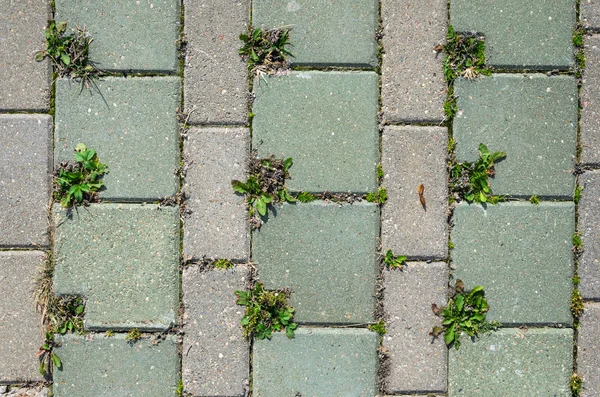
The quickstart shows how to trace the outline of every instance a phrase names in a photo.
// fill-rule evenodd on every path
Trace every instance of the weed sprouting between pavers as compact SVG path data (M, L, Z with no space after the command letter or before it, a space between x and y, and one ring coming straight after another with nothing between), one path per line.
M387 332L384 319L381 319L374 324L368 325L368 329L382 336L387 333Z
M126 334L125 339L128 343L133 344L135 343L142 338L142 334L138 328L133 328Z
M377 204L382 205L388 200L387 191L385 187L379 187L377 191L375 192L370 192L366 194L365 199L366 201Z
M385 255L383 259L383 262L385 266L389 269L394 269L403 270L405 263L407 259L407 256L401 255L396 255L391 251L393 250L388 250Z
M575 373L570 377L570 379L569 386L571 390L573 397L579 397L581 394L583 384L583 380L581 376Z
M575 53L574 57L575 61L575 74L577 78L581 78L586 65L586 60L584 50L584 37L585 31L582 26L577 26L573 33L572 42L575 48Z
M247 64L248 69L251 73L256 75L267 74L272 74L282 70L288 69L287 57L293 57L293 55L287 47L291 45L289 40L290 36L290 28L264 30L250 26L248 33L240 34L239 38L243 42L243 46L239 49L239 53L242 58Z

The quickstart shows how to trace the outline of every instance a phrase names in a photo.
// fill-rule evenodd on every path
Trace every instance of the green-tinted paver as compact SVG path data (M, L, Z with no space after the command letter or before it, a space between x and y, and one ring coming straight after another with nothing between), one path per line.
M448 396L453 397L459 396L470 397L474 396L491 397L509 396L514 397L548 396L559 397L570 397L569 380L572 373L573 331L569 329L531 329L526 330L516 329L502 329L472 342L463 334L464 341L459 350L451 349L449 353Z
M180 104L180 85L177 77L125 78L108 77L97 82L97 89L81 89L79 83L59 78L56 83L55 162L74 160L74 148L80 142L96 150L101 161L109 166L109 173L103 178L107 188L99 194L103 199L148 201L175 194L180 186L175 172L179 165L179 129L176 112Z
M571 76L520 75L497 74L469 81L461 79L456 82L455 92L458 97L459 112L453 123L453 135L457 142L456 152L458 161L475 161L478 157L478 148L480 143L486 144L490 151L503 150L508 156L496 165L496 176L490 180L494 194L518 196L528 198L532 195L567 198L572 197L575 179L572 172L576 150L578 93L576 79Z
M327 65L362 66L376 66L378 62L376 53L377 43L375 38L378 27L378 0L330 0L326 1L318 0L295 0L291 1L271 0L264 0L253 3L252 21L256 27L270 28L291 27L290 41L294 45L289 48L294 56L291 60L294 64L300 65L323 66Z
M253 232L253 259L257 264L258 276L268 289L291 288L291 305L296 309L295 318L299 322L320 323L363 323L373 321L375 281L377 270L377 245L380 224L379 209L376 205L364 202L341 206L334 203L324 204L321 200L306 204L284 204L269 212L267 221L258 231Z
M460 204L454 211L454 225L451 238L454 245L451 256L456 269L453 276L457 279L463 279L468 290L478 285L484 286L490 307L488 319L510 324L534 324L555 323L572 324L572 318L569 307L572 288L571 278L573 273L572 235L574 231L574 203L542 202L539 206L521 201L496 205L488 205L486 209L479 205Z
M535 69L566 69L573 65L573 54L572 37L576 19L575 0L537 0L533 1L513 0L451 0L450 5L450 23L458 32L478 32L485 35L487 61L488 65L500 68Z
M379 160L379 134L377 122L378 100L378 76L371 72L293 72L288 75L255 82L256 97L253 109L253 146L262 157L273 154L279 157L293 157L294 164L291 170L292 179L287 182L288 187L295 191L328 192L364 192L377 190L376 165Z
M180 13L178 0L157 0L131 1L109 0L55 0L56 20L68 22L70 28L85 27L94 41L90 48L90 57L100 69L108 70L171 72L175 73L178 69L178 48Z
M169 328L176 322L179 299L179 213L177 207L165 207L159 210L156 205L114 204L97 204L69 213L55 205L55 247L56 269L54 275L54 289L58 295L83 295L86 299L85 327L89 329L129 329L135 327L152 330Z
M288 339L284 333L276 333L271 340L259 340L254 342L254 353L253 392L256 397L304 396L358 396L371 397L377 394L376 380L378 363L377 352L379 345L379 335L366 329L345 329L307 328L301 327L296 331L294 339Z
M153 344L148 338L129 344L125 339L125 334L116 334L110 338L100 333L92 336L68 335L55 337L60 346L56 351L62 362L62 370L54 369L54 397L158 397L175 396L179 377L180 359L177 350L177 340L169 334L161 343Z

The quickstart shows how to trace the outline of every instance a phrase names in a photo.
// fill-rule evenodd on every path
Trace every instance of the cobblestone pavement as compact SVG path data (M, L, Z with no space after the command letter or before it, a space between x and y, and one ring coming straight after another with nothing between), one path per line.
M138 0L0 0L0 396L59 397L382 396L600 396L600 0L326 0ZM318 201L269 205L263 225L254 229L245 198L232 190L231 180L247 180L253 156L293 159L289 192L318 194ZM93 40L89 55L102 73L89 88L59 74L49 60L34 61L36 52L45 48L44 30L51 19L86 28ZM429 333L442 322L431 306L447 306L458 278L470 289L483 285L489 305L488 320L500 322L500 329L473 339L464 334L457 349ZM259 281L269 290L287 290L298 328L292 340L280 332L267 339L245 338L240 322L245 312L233 293ZM97 202L67 210L52 199L54 169L72 158L79 142L94 150L109 169ZM239 56L239 36L253 26L268 29L290 27L291 71L253 75ZM490 177L492 191L505 199L496 205L459 202L448 174L453 162L476 162L480 143L507 154ZM442 47L449 27L466 34L476 32L484 37L489 75L446 81ZM45 290L51 302L78 298L71 314L75 332L52 325L47 316L57 310L39 300ZM385 267L381 260L388 251L406 258L403 269ZM384 186L389 199L381 205L360 198ZM371 329L382 319L387 330L382 336ZM221 258L231 262L226 270L212 265ZM456 116L452 117L445 110L455 98ZM581 294L585 312L573 312ZM581 376L581 392L571 390Z

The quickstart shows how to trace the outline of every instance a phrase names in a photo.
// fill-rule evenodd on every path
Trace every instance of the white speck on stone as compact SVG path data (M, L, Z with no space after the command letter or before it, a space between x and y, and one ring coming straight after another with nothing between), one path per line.
M222 353L218 353L220 354L218 355L221 360L223 357L224 357Z

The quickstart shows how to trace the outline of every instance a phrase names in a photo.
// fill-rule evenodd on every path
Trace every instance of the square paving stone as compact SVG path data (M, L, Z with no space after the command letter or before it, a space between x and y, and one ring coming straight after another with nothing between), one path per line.
M174 396L179 379L180 359L177 350L177 342L175 337L168 335L160 343L154 344L148 339L142 339L132 343L125 340L125 334L116 334L110 338L102 334L91 334L84 336L70 334L63 336L57 335L56 340L61 346L55 350L62 362L62 369L54 371L54 397L114 397L118 396L137 397L157 397Z
M284 333L276 333L271 340L257 340L254 344L254 368L253 377L254 385L253 392L256 397L303 396L358 396L371 397L377 395L377 377L379 337L376 333L365 329L349 329L307 328L301 327L296 331L294 339L288 339Z
M453 134L457 142L456 153L458 161L475 161L479 158L478 147L481 142L491 151L506 151L507 157L496 164L496 176L490 180L493 194L517 196L527 198L531 196L572 198L575 180L572 173L576 151L578 100L577 80L571 76L561 76L497 74L490 77L482 77L472 81L458 79L455 92L458 97L459 112L453 123Z
M241 266L228 270L215 269L203 272L199 266L191 266L183 270L183 298L184 308L183 329L184 333L183 348L183 379L185 391L194 395L207 396L244 396L245 389L244 384L249 379L249 344L243 335L240 322L244 314L244 307L236 304L235 290L246 290L250 276L248 267Z
M581 113L580 130L581 162L587 165L593 165L597 167L600 163L600 54L600 35L592 35L590 36L585 36L585 46L586 68L583 76L581 92Z
M584 314L582 316L577 338L577 373L583 378L582 397L592 397L600 395L600 303L596 302L586 302Z
M494 67L512 69L567 69L573 65L573 52L572 37L576 21L576 0L536 0L532 1L512 0L451 0L450 5L450 22L457 32L478 32L485 35L487 64Z
M364 202L341 206L337 204L316 201L306 204L284 204L269 211L268 219L261 228L253 233L253 260L257 265L258 276L268 289L291 288L290 304L296 309L295 316L296 321L308 323L364 323L373 321L375 305L375 279L378 271L377 256L377 242L380 222L379 209L376 205Z
M0 247L15 247L48 246L48 222L47 207L49 202L51 186L50 170L52 146L52 117L48 115L7 114L0 116L0 138L2 142L0 146L0 211Z
M505 324L572 324L572 317L569 307L572 290L573 256L571 249L574 229L574 206L572 202L555 203L543 202L539 205L522 202L513 202L486 206L461 204L454 210L454 225L451 236L454 246L451 256L455 269L454 278L463 280L468 290L480 285L484 287L490 308L488 319Z
M50 2L45 0L0 0L0 55L0 110L28 110L45 111L49 109L51 66L48 58L38 63L33 59L36 52L45 48L45 40L44 31L50 17Z
M249 130L245 128L191 128L187 133L184 145L184 156L187 168L183 190L188 200L186 209L191 211L184 223L184 238L183 247L184 255L197 258L228 259L239 261L248 261L250 254L250 228L248 222L247 205L245 197L235 193L231 186L231 180L246 180L248 169Z
M291 27L290 40L292 45L290 49L294 56L290 61L297 65L324 66L358 66L373 67L377 65L378 61L376 52L377 48L376 34L379 16L377 0L356 0L349 2L345 0L294 0L290 1L270 0L260 0L253 3L252 18L253 24L257 27L269 28Z
M134 327L147 330L165 330L176 323L179 300L179 212L177 207L165 207L159 210L157 205L113 204L98 204L68 212L55 205L55 247L56 269L54 275L54 288L57 295L81 295L86 298L85 329L117 329L128 330Z
M150 0L134 1L106 0L55 0L56 21L68 21L68 28L75 29L75 26L85 27L93 39L90 49L90 58L101 70L111 70L169 72L174 73L179 70L178 49L180 14L179 0Z
M96 150L101 161L109 166L109 173L103 178L107 188L100 193L102 199L149 201L176 194L180 184L175 173L179 165L179 128L176 111L180 104L179 77L126 78L108 77L97 82L98 89L82 89L78 83L63 79L56 80L55 162L73 161L75 145L82 143Z
M460 350L450 349L448 393L449 397L462 396L466 397L477 396L501 396L522 397L541 396L570 397L569 379L572 373L573 357L573 331L569 329L531 329L525 330L508 328L499 330L472 342L463 334Z
M0 384L36 381L41 381L42 377L39 372L39 361L36 357L39 347L43 342L43 337L40 331L40 316L35 309L35 304L32 294L38 269L45 259L44 253L40 251L5 251L0 253L0 358Z
M600 0L580 0L580 19L583 24L585 28L594 29L600 28Z
M589 299L600 299L600 231L598 227L600 223L600 172L595 171L585 172L585 173L579 177L579 183L583 188L582 196L579 205L578 231L582 233L583 252L578 267L578 272L581 279L580 289L583 297Z
M252 141L260 156L293 157L294 164L290 171L292 178L287 184L292 191L329 192L366 192L377 190L376 166L379 160L379 135L377 119L378 105L378 76L371 72L293 72L288 75L269 78L265 81L255 81L255 93Z

